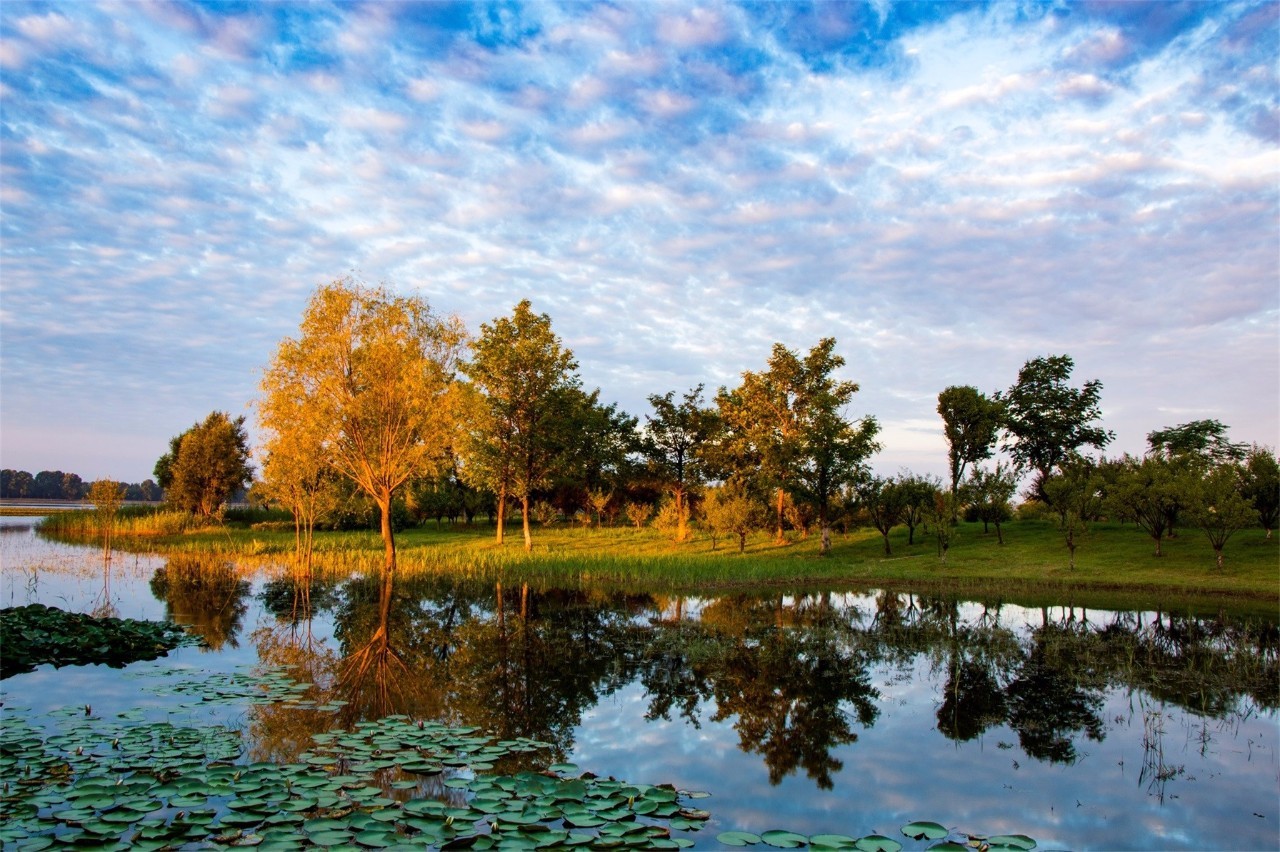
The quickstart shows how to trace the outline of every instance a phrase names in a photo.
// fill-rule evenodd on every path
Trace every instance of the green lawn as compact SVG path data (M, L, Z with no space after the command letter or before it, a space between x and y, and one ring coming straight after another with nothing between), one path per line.
M979 523L963 523L955 529L945 563L939 559L933 536L917 530L915 544L908 545L905 527L891 533L892 556L885 556L881 536L870 528L834 536L832 553L821 557L817 534L804 538L792 532L787 545L775 545L769 533L751 536L744 554L738 554L736 540L721 539L715 550L704 532L680 546L651 529L577 527L561 525L535 529L533 554L525 554L518 524L510 527L504 545L495 545L493 528L482 522L473 527L428 524L397 534L400 572L437 574L478 581L528 582L537 586L590 586L645 591L720 591L753 587L912 587L1034 603L1039 600L1063 603L1064 593L1082 606L1133 606L1174 598L1204 608L1241 605L1274 613L1280 605L1280 535L1267 540L1262 529L1241 530L1226 544L1224 569L1217 570L1214 552L1202 532L1188 528L1164 543L1164 557L1154 557L1152 540L1135 526L1096 522L1079 540L1073 571L1063 537L1054 520L1020 520L1004 525L1004 546ZM218 551L251 560L279 561L293 551L293 532L256 530L228 526L173 535L117 538L117 547L168 552ZM382 543L375 532L321 532L317 534L317 563L338 570L378 566Z

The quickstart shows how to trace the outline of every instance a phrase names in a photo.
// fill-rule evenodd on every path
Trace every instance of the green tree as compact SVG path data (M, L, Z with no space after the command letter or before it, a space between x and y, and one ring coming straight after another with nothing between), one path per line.
M1215 418L1191 422L1150 432L1147 436L1150 453L1170 458L1185 456L1198 456L1214 464L1243 461L1249 450L1245 444L1230 442L1227 438L1227 427Z
M170 440L170 450L156 462L155 474L167 501L179 509L208 518L216 515L227 500L247 486L251 479L250 455L244 417L231 418L226 412L213 411L203 421Z
M915 528L923 523L934 502L934 498L940 487L940 482L932 477L917 475L904 470L899 473L897 485L902 497L902 521L908 528L908 545L914 545Z
M737 535L740 553L744 552L747 535L764 526L766 515L764 508L746 489L741 483L733 482L708 490L702 503L703 516L711 534L714 550L718 535Z
M998 461L995 466L989 470L975 466L965 487L965 491L975 511L978 520L983 521L985 534L988 524L994 524L999 544L1004 545L1001 524L1012 517L1010 503L1017 489L1017 475L1012 466Z
M904 511L905 494L893 478L868 477L856 485L857 505L862 515L882 536L885 556L892 556L889 534L892 528L901 523Z
M490 324L482 324L480 334L472 343L472 359L462 367L479 394L465 452L464 476L479 487L488 488L497 494L498 512L497 541L502 542L506 501L511 497L520 501L525 550L531 552L530 499L535 490L544 487L571 462L575 438L572 428L581 398L576 359L553 332L548 314L535 314L528 299L517 304L510 318L498 317Z
M1161 540L1170 530L1179 510L1185 499L1186 487L1177 465L1166 457L1152 455L1140 460L1129 456L1121 460L1119 471L1107 489L1106 506L1117 519L1132 521L1147 533L1155 543L1154 556L1162 556Z
M662 395L650 395L647 400L655 413L645 416L646 423L641 440L641 450L653 475L671 495L676 507L676 516L679 520L676 538L680 543L689 539L687 524L690 494L704 483L709 472L705 451L714 444L721 430L721 422L716 410L704 406L702 394L703 386L699 384L676 403L674 390Z
M1036 497L1052 505L1045 488L1046 481L1062 462L1087 445L1102 450L1113 438L1114 434L1094 424L1101 416L1099 405L1102 383L1097 380L1086 381L1080 389L1068 385L1075 362L1067 354L1037 358L1027 361L1019 372L1016 383L999 399L1004 408L1007 439L1002 448L1009 453L1020 469L1034 471L1037 475L1033 486Z
M1243 470L1239 464L1226 463L1209 467L1201 476L1193 478L1186 513L1188 522L1205 533L1215 551L1217 568L1222 569L1224 564L1223 551L1226 543L1234 533L1255 523L1257 518L1256 510L1241 493Z
M1269 448L1254 445L1250 450L1244 463L1243 473L1242 495L1251 502L1269 539L1280 518L1280 463L1274 451Z
M1069 568L1074 571L1075 565L1074 556L1081 537L1087 532L1088 524L1098 517L1103 505L1102 481L1094 461L1086 457L1072 455L1058 461L1057 472L1043 481L1042 488L1046 496L1046 501L1059 515L1060 525L1069 554Z
M1003 407L998 399L990 399L971 386L950 386L939 394L937 411L944 421L944 435L947 441L950 478L950 491L954 503L958 501L958 490L969 464L976 464L991 457L1004 418Z
M299 338L283 340L264 375L260 408L264 428L278 435L295 434L304 428L317 441L328 464L375 502L380 514L386 571L395 570L396 552L392 519L392 499L412 477L435 475L449 463L449 448L455 444L461 395L454 373L465 336L460 320L438 318L422 298L397 296L382 287L369 287L347 278L316 290L304 311Z
M836 379L832 374L846 364L842 357L834 354L835 338L823 338L803 359L780 343L774 345L766 372L744 372L742 384L732 392L722 388L716 399L727 428L726 437L727 452L738 475L758 464L761 484L776 492L776 542L783 543L787 492L817 509L823 529L824 553L829 547L830 499L861 475L865 459L879 448L874 440L879 424L870 416L853 423L844 419L843 410L859 387L855 382Z

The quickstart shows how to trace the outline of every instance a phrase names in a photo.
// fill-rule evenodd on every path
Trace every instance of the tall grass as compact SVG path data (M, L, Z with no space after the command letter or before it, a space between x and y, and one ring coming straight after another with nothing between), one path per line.
M206 527L208 523L186 512L158 510L150 507L125 507L117 515L115 521L115 535L120 536L147 536L152 537L175 536ZM39 531L51 537L74 540L93 538L101 534L101 523L96 513L90 510L74 510L49 514L38 526Z

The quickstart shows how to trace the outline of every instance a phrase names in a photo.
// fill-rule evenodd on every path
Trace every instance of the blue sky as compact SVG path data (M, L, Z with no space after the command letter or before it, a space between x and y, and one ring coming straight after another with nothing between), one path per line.
M848 414L877 416L883 426L879 472L946 470L936 395L952 383L1006 389L1029 357L1068 352L1076 361L1075 382L1102 380L1104 423L1118 435L1112 451L1141 452L1147 431L1210 416L1230 425L1233 440L1276 445L1280 431L1280 5L1268 2L982 3L29 3L0 3L0 466L141 481L174 435L215 409L248 414L262 370L280 339L295 332L312 289L347 274L417 294L474 329L529 297L579 358L584 383L639 417L649 394L735 384L742 371L761 369L775 340L801 352L832 335L861 389Z

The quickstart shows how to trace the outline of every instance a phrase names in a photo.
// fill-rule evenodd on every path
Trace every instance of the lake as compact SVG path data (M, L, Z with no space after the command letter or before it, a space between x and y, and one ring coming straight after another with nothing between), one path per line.
M871 589L700 597L615 594L354 576L300 587L273 572L245 575L231 564L200 556L117 555L106 569L97 549L41 540L28 518L0 518L0 606L37 602L74 611L177 621L204 635L208 648L180 648L161 659L116 669L97 666L40 669L0 681L7 713L16 705L37 720L61 708L91 704L101 714L140 708L151 717L228 724L243 732L246 760L294 761L316 732L395 714L478 727L504 738L527 737L553 743L551 758L599 775L710 793L700 804L713 814L703 830L685 835L707 849L724 829L900 836L899 826L922 818L974 833L1027 833L1044 849L1273 849L1280 846L1279 637L1276 618L1234 613L1119 612L929 597ZM201 708L155 685L179 678L214 678L248 667L288 664L297 678L316 685L315 699L346 702L330 713L240 703Z

